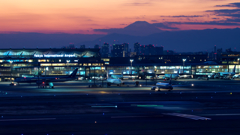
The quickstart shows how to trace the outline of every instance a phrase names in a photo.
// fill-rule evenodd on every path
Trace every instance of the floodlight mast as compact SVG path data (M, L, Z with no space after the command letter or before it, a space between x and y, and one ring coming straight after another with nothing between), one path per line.
M132 62L135 60L131 59L130 58L131 65L130 69L131 67L130 72L131 78L132 80Z
M186 59L182 59L183 63L183 75L184 73L184 68Z

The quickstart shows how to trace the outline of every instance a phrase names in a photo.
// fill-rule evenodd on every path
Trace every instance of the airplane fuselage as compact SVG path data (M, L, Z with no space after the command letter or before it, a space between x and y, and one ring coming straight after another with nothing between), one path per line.
M123 82L119 79L107 79L107 83L116 84L122 84Z
M15 81L15 82L20 83L29 83L44 82L59 82L70 81L75 79L75 77L41 77L37 78L39 77L35 77L29 78L24 77L20 78L17 78Z
M168 83L158 83L155 85L159 88L164 89L173 89L172 85Z

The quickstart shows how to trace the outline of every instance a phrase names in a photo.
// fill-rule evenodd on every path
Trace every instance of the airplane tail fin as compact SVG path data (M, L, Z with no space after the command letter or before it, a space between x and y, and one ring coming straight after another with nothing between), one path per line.
M169 83L171 86L172 82L172 73L170 76L170 81Z
M233 71L234 74L235 72L236 66L235 64Z
M76 77L77 72L78 70L78 68L76 68L71 74L69 77L72 78Z

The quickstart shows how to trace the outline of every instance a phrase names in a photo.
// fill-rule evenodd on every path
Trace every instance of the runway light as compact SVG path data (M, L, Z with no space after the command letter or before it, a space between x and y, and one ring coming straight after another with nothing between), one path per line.
M110 107L114 108L117 108L117 106L91 106L91 107L104 108L112 108Z
M194 84L191 84L191 86L194 86Z
M229 94L232 95L232 92Z
M97 121L94 122L97 123Z
M137 107L163 107L163 105L137 105Z

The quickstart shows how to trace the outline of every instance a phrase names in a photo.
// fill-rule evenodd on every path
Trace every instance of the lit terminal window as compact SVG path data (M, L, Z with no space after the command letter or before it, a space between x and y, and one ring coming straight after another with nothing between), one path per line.
M46 59L39 59L38 62L46 62Z
M47 62L49 62L49 59L47 59Z
M31 59L29 59L28 62L33 62L33 60Z
M109 65L109 62L105 62L106 65Z
M105 70L105 67L101 67L102 70Z
M61 62L61 59L59 59L59 62Z
M82 66L82 63L80 63L79 66Z
M4 62L2 61L4 60L0 60L0 63Z
M83 63L83 66L87 66L87 63Z
M3 64L4 67L10 67L12 65L10 64Z
M67 64L63 63L52 63L52 66L65 66Z
M110 59L101 59L104 61L110 61Z
M43 63L42 62L41 66L51 66L51 64Z
M78 60L74 60L74 62L78 62Z
M78 64L76 63L68 63L69 66L78 66Z
M96 63L93 63L92 66L98 66L100 64Z
M91 63L88 63L88 66L91 66Z

